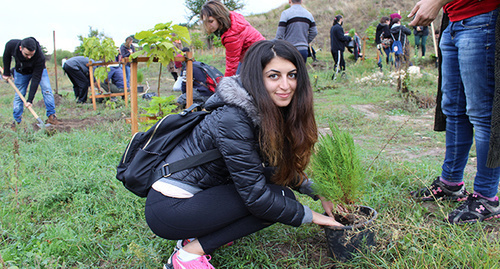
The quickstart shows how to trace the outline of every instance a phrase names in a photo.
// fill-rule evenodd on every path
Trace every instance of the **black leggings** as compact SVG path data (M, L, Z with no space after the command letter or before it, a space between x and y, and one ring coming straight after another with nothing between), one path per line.
M154 233L160 237L171 240L177 240L189 238L197 238L206 254L211 253L220 246L263 229L274 223L256 217L251 214L243 202L241 196L237 193L234 184L211 187L196 194L192 198L184 199L167 197L152 189L148 195L145 208L145 216L148 225ZM291 198L296 199L291 189L271 184L267 186L274 192L279 193Z

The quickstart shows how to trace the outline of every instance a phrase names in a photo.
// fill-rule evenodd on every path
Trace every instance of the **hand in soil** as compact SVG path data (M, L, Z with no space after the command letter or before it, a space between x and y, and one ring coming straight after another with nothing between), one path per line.
M333 212L343 213L347 213L348 211L340 204L335 205L333 202L326 200L326 198L319 196L320 199L323 207L328 216L329 216L333 218L334 216Z
M324 226L345 226L340 223L336 221L333 217L323 215L314 211L313 212L313 218L312 222L319 225Z

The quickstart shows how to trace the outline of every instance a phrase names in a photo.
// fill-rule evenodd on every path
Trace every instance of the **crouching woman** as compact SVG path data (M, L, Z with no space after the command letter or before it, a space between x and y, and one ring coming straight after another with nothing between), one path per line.
M314 144L317 140L317 130L313 110L313 93L302 56L291 43L279 40L257 42L246 53L240 76L227 77L222 80L216 92L205 104L206 109L212 111L194 130L190 135L179 144L164 161L170 163L217 147L223 157L204 165L174 173L170 177L159 179L148 194L145 211L146 221L153 232L164 239L179 240L175 251L164 268L214 268L208 261L208 254L227 243L251 234L278 222L296 227L309 222L321 225L339 225L333 217L320 214L299 203L289 187L313 196L310 186L311 182L306 178L304 171L309 161ZM334 205L320 197L326 212L330 212Z

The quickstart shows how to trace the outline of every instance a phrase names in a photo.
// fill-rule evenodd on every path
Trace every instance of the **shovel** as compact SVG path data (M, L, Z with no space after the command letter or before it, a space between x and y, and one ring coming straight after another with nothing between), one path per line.
M43 121L37 114L33 109L30 105L28 108L29 110L39 123L36 125L42 129L46 127L51 126L51 124L45 124ZM23 102L26 107L27 102L26 100L19 90L15 85L13 81L10 78L6 80L9 82L9 83L14 89ZM3 76L4 71L2 67L0 67L0 72Z

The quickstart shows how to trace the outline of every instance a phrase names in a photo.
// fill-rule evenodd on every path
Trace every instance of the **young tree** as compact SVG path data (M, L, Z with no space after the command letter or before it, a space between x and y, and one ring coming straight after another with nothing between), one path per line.
M108 36L106 36L104 32L99 32L99 30L97 29L93 29L92 26L89 26L89 32L87 37L80 35L77 36L79 41L80 41L80 45L79 46L75 48L74 54L77 55L83 55L83 54L85 50L82 45L83 45L84 39L93 37L97 37L99 40L103 40L104 38L108 38Z
M198 22L200 18L199 17L200 12L203 5L207 0L186 0L185 5L191 13L186 17L188 24L195 18L197 19L193 22L195 23ZM242 0L221 0L226 7L231 11L233 11L241 9L245 6Z

